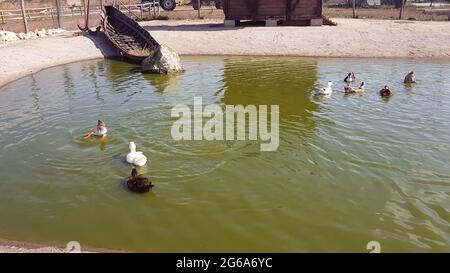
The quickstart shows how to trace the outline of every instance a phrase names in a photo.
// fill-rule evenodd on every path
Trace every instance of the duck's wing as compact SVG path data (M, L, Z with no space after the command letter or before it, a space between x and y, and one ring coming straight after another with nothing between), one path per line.
M149 182L148 178L142 175L138 175L137 178L140 182L145 182L145 183Z
M128 155L127 153L126 160L127 162L131 164L133 164L135 160L136 156L136 154L134 153L129 153Z

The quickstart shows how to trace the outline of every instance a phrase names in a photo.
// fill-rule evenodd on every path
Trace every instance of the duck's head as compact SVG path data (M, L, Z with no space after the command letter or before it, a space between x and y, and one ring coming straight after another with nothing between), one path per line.
M360 87L360 88L364 88L365 86L365 81L362 81Z
M129 145L130 152L136 152L136 146L134 142L130 142Z
M101 120L98 120L97 127L100 128L106 128L106 123Z
M136 177L138 174L137 170L135 170L137 169L133 167L131 172L131 176L134 177Z
M414 75L414 71L412 71L407 75L412 76Z

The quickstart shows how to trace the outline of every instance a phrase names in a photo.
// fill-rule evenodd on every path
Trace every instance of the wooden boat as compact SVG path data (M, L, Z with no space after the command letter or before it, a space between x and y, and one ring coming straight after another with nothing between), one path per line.
M113 6L104 6L102 17L102 27L106 35L116 48L118 48L122 55L128 59L135 62L140 62L155 52L160 46L158 42L144 29L132 19Z

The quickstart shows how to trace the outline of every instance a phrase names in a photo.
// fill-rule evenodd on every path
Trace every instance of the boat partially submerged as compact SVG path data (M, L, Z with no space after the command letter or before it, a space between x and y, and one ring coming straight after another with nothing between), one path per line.
M121 53L127 59L134 62L141 62L148 57L153 55L160 47L160 44L151 36L149 32L142 28L139 24L117 9L113 6L103 6L103 12L101 21L103 30L108 38Z

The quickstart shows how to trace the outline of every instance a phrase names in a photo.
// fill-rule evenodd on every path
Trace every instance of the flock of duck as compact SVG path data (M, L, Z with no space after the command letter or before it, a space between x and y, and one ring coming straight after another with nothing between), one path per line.
M149 192L154 186L147 178L137 173L136 166L144 166L147 162L147 158L142 152L136 151L136 146L134 142L130 142L129 145L130 152L126 156L126 161L133 166L130 177L128 177L127 186L131 192L141 193ZM360 87L353 87L352 85L356 80L355 74L352 72L345 77L344 81L347 85L343 87L346 94L361 93L365 93L365 83L363 80L359 86ZM93 137L104 138L107 136L107 127L105 122L98 120L95 130L84 135L85 138L89 138ZM317 92L316 95L329 96L333 93L332 86L333 82L328 82L327 86ZM385 97L389 97L393 95L393 93L386 84L379 92L380 96ZM405 84L416 83L414 72L409 72L404 79Z
M129 145L130 152L126 156L126 161L133 166L130 176L127 181L127 186L130 191L138 193L143 193L148 192L155 186L148 179L142 175L139 175L135 167L136 166L142 166L146 165L147 161L146 156L142 152L136 151L136 146L134 142L130 142ZM93 137L104 138L107 136L107 127L105 122L98 120L95 130L84 135L85 139Z
M351 85L356 81L355 73L351 72L345 77L344 81L346 84L344 87L345 94L361 94L365 92L365 81L362 81L359 87L355 87ZM327 86L318 91L315 95L326 96L330 96L333 92L332 85L334 84L330 81ZM379 91L380 97L391 97L394 93L387 85L383 85L385 86ZM414 73L415 72L409 72L404 79L404 84L409 84L416 83L416 79Z

